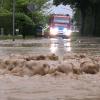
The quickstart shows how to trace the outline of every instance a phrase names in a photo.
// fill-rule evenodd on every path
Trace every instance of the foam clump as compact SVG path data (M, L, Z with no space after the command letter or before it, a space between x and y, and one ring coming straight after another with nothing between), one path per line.
M20 55L16 56L16 55L11 56L3 58L4 59L0 58L0 74L10 74L20 76L29 75L27 76L41 75L45 75L49 74L54 76L61 75L61 73L68 75L72 74L76 74L78 75L86 73L87 74L95 74L99 72L100 66L100 57L89 57L85 55L76 55L76 54L69 57L69 55L65 57L64 58L64 59L60 61L58 56L54 54L50 54L52 55L24 55L26 56Z
M92 74L97 74L95 73L99 72L99 65L95 63L86 61L86 62L81 63L81 70L86 73L89 74L87 73Z

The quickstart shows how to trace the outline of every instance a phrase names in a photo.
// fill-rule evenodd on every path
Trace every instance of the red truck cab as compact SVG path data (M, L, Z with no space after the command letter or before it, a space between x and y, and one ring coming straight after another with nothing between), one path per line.
M56 14L52 14L49 21L49 35L50 37L54 37L59 36L69 38L71 35L71 19L69 15L68 14L66 15Z

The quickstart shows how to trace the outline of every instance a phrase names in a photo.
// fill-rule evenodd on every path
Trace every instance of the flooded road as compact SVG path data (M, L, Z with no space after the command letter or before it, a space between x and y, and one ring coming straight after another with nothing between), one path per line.
M94 55L100 55L100 38L77 38L69 39L55 38L57 39L53 38L49 39L43 38L39 39L27 40L18 40L14 41L14 42L10 40L0 41L0 55L4 55L17 54L47 54L54 53L58 55L62 55L66 53L86 53Z
M13 75L10 73L2 75L1 72L1 68L0 71L0 100L100 100L100 72L99 72L96 74L84 74L78 75L70 73L71 74L67 75L64 73L47 74L43 76L39 75L35 75L31 77L26 75L25 75L22 77ZM0 41L0 54L2 59L2 56L9 56L13 54L18 55L16 54L25 55L40 54L44 55L52 53L54 53L59 56L62 57L66 54L67 55L68 54L77 53L75 54L84 53L90 55L100 56L100 38L83 38L63 39L59 38L55 39L50 39L40 38L42 39L24 40L18 40L14 41L14 42L10 40ZM63 60L62 63L64 63ZM0 67L2 67L1 64Z
M68 76L63 75L58 77L54 77L49 75L43 76L37 76L39 75L32 77L26 77L28 76L23 77L11 76L6 75L4 76L0 76L0 99L3 100L100 100L100 75L87 75L81 76L77 79L73 79L66 77Z

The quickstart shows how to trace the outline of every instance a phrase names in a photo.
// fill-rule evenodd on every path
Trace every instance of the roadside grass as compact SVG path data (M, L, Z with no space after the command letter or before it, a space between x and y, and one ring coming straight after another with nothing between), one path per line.
M72 38L76 38L80 36L80 33L78 32L72 32L71 37Z
M72 35L70 36L75 37L80 36L79 32L72 32Z
M16 36L10 35L0 35L0 40L5 40L10 39L8 40L19 39L23 39L23 36L21 35L14 35ZM79 33L80 32L72 32L71 38L75 38L80 36ZM25 39L29 39L40 38L40 36L34 37L36 36L25 36Z
M23 39L23 36L21 35L14 35L16 36L10 35L0 35L0 40L7 40L7 39L11 40L16 39ZM25 39L32 39L36 37L34 36L25 36L24 40Z
M13 38L16 39L22 39L22 36L20 35L15 36L9 35L0 35L0 40L2 40L13 39Z

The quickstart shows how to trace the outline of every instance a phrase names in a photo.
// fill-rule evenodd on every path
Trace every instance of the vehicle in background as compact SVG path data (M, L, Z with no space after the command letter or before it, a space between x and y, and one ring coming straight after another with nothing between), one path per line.
M57 14L53 14L50 16L49 23L49 34L47 34L51 37L56 37L69 38L70 37L72 32L71 31L71 24L72 26L71 22L71 18L68 14L66 15Z
M43 32L43 27L40 25L39 24L36 28L36 36L41 37Z

